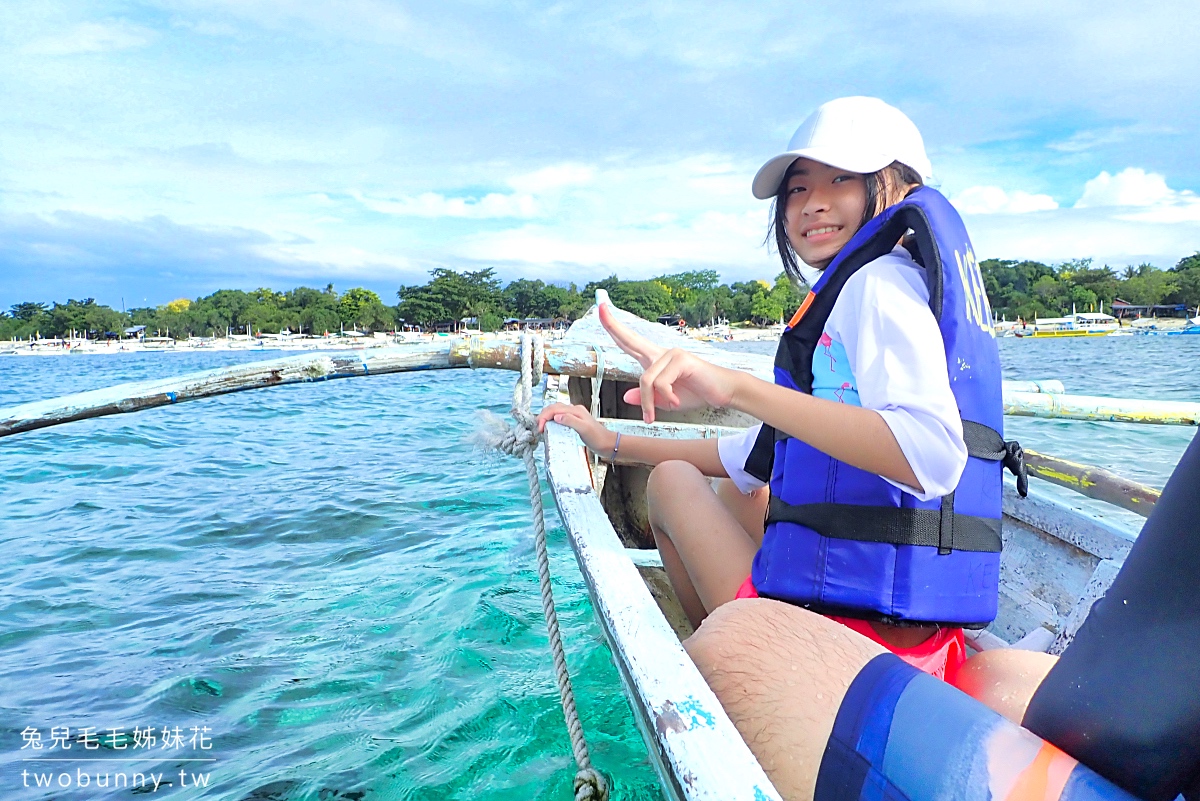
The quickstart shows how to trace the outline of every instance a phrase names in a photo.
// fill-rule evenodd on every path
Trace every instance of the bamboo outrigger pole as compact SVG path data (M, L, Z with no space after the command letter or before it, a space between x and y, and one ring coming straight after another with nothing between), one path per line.
M1122 399L1116 398L1045 393L1004 392L1004 411L1005 415L1080 420L1193 426L1200 425L1200 404L1191 402Z
M220 368L164 379L129 383L0 409L0 437L73 421L136 411L235 392L309 382L401 372L472 367L520 370L519 343L474 338L436 343L301 355ZM597 359L593 350L577 347L547 347L543 369L545 373L595 376ZM604 353L604 378L609 380L638 381L641 365L621 352Z
M1122 477L1102 468L1081 464L1025 449L1024 458L1029 474L1070 489L1078 493L1134 512L1144 517L1149 516L1161 494L1158 490Z
M0 409L0 437L73 421L136 411L245 390L333 379L435 369L467 368L520 369L519 347L516 342L472 338L438 343L384 347L359 351L307 354L204 371L166 379L136 382ZM1195 426L1200 424L1200 403L1133 400L1066 395L1054 392L1056 382L1042 382L1051 385L1037 392L1012 391L1007 385L1004 392L1005 413L1011 415ZM544 373L594 378L597 370L596 348L586 344L565 343L545 347ZM606 347L602 360L603 380L637 382L643 369L636 360L613 347ZM730 365L762 375L763 359L729 352L721 357Z

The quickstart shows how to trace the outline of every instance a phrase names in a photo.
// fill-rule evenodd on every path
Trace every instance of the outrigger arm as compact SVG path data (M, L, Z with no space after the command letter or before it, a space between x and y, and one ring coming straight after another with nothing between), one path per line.
M482 368L520 371L519 345L515 342L474 337L450 342L376 348L362 351L308 354L208 370L165 379L128 383L0 409L0 437L84 419L132 412L240 391L336 379L437 369ZM1029 391L1033 382L1010 382L1004 389L1004 408L1007 415L1083 420L1195 426L1200 425L1200 403L1121 399ZM548 374L595 378L597 367L596 347L573 343L546 346L543 371ZM637 361L616 348L605 347L602 360L603 380L637 382L643 370ZM730 365L770 379L770 359L730 353Z

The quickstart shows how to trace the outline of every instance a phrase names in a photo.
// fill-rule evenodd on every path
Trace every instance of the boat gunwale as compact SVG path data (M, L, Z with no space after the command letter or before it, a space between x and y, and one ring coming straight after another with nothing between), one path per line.
M585 445L571 429L550 422L544 440L546 470L551 490L603 631L625 688L627 697L668 797L693 801L718 798L763 801L781 798L662 614L615 531L595 491ZM558 381L548 383L547 400L557 399Z

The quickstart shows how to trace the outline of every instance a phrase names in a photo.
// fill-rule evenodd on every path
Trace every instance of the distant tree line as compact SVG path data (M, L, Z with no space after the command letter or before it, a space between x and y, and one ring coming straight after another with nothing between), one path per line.
M616 305L649 320L677 314L693 326L716 320L774 322L800 302L803 297L781 273L773 284L763 281L736 282L729 285L720 284L716 270L690 271L645 280L622 281L615 275L585 284L581 290L573 283L566 287L529 279L517 279L502 288L491 269L464 273L437 268L425 285L401 287L396 315L406 323L427 326L446 320L475 318L483 330L499 329L505 319L552 318L575 320L592 304L596 288L605 288Z
M123 313L89 299L51 304L23 301L0 313L0 339L24 338L36 333L46 338L84 331L93 338L142 324L149 333L175 337L223 335L225 331L274 333L283 329L319 334L351 327L366 331L392 330L402 325L429 326L472 318L482 330L498 330L507 318L577 319L591 304L596 288L606 288L616 305L649 320L677 314L693 326L721 318L734 322L771 323L793 313L806 291L795 287L781 272L773 282L759 280L721 284L715 270L687 271L639 281L622 281L615 275L582 286L549 284L539 280L519 279L503 285L491 269L459 272L438 267L425 284L399 287L397 306L386 305L375 292L359 287L338 294L330 283L322 290L305 287L279 292L264 288L251 291L221 290L195 300L179 299L157 307L136 308ZM1147 264L1122 268L1094 267L1089 259L1072 260L1053 266L1038 262L989 259L980 263L988 298L997 317L1033 319L1098 308L1101 301L1108 310L1117 297L1134 305L1200 303L1200 255L1199 251L1164 271Z
M0 314L0 339L63 336L79 331L95 339L144 324L147 334L176 337L224 335L228 329L236 333L275 333L281 330L319 334L353 328L366 331L387 331L406 325L425 327L472 318L482 330L498 330L508 318L577 319L591 305L596 288L606 288L617 305L650 320L676 313L695 326L721 317L733 321L774 322L791 312L803 297L781 273L773 283L754 281L720 284L717 271L692 271L641 281L622 281L615 275L582 287L548 284L540 280L518 279L503 286L491 269L461 272L438 268L426 284L400 287L397 306L386 305L375 292L357 287L338 294L330 284L323 290L301 287L281 293L264 288L251 291L221 290L195 300L178 299L157 307L135 308L123 313L89 299L52 304L23 302Z
M1094 267L1091 259L1071 260L1053 267L1039 262L990 259L980 262L986 290L995 317L1030 319L1059 316L1070 312L1073 306L1079 312L1099 309L1101 302L1107 311L1118 298L1133 305L1185 304L1193 306L1200 302L1200 252L1182 259L1170 270L1160 270L1148 264L1115 269L1107 265Z
M386 330L394 326L394 309L385 305L375 292L361 288L353 288L339 294L329 285L323 290L301 287L282 293L263 288L252 291L222 290L196 300L180 299L155 307L136 308L121 312L97 303L93 299L69 300L64 304L22 303L12 306L8 313L0 313L0 338L25 337L37 333L44 337L62 336L81 331L94 338L144 324L148 334L176 337L224 335L228 329L236 333L277 332L283 329L319 333L339 331L342 326L364 330Z

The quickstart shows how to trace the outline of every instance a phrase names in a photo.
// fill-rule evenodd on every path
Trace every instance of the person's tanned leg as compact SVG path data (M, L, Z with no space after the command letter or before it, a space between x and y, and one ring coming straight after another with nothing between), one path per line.
M768 487L764 487L744 495L730 479L716 479L713 484L716 495L749 535L756 545L760 547L764 532L766 511L770 496Z
M665 568L683 608L694 626L698 626L708 612L733 599L748 574L758 545L713 490L708 479L692 464L680 460L660 463L653 471L647 485L650 522Z
M727 603L712 613L684 645L778 791L788 800L812 798L824 750L846 690L865 664L886 650L842 625L795 606L764 599L744 599Z
M969 658L959 670L954 683L956 687L1020 726L1026 710L1035 692L1058 658L1044 653L1016 649L1000 648L979 653Z

